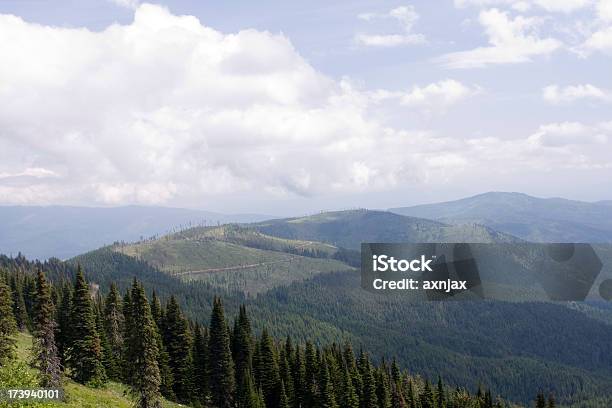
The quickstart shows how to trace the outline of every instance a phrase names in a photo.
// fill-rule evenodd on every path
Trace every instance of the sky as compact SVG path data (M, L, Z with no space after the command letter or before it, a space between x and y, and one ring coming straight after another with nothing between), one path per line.
M228 213L243 212L288 215L336 209L397 207L459 198L488 191L517 191L541 197L557 196L588 201L612 199L612 0L514 0L253 2L100 0L0 0L0 205L52 205L116 206L132 204L197 208Z

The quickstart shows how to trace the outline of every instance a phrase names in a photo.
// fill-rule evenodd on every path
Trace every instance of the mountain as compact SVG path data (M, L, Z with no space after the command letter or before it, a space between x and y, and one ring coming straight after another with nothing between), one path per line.
M0 253L17 255L20 251L30 258L45 259L51 257L66 259L87 251L118 241L132 241L158 234L166 234L174 228L191 224L195 225L205 222L209 225L232 222L249 222L263 220L271 217L253 214L244 214L228 215L204 211L172 208L132 206L109 208L54 206L0 206Z
M520 193L490 192L459 200L409 207L395 208L388 210L402 215L425 218L453 224L480 224L515 236L525 240L536 242L612 242L612 201L593 203L556 198L539 198Z
M353 268L336 259L341 250L331 245L317 242L298 240L292 240L265 235L253 229L232 224L213 227L196 227L161 237L130 243L117 243L93 252L108 251L125 255L143 262L169 275L187 281L201 281L218 288L237 291L252 295L280 286L307 279L321 273L349 270ZM86 262L92 253L74 258L79 262Z
M216 293L223 296L228 312L235 314L240 303L248 304L256 332L267 328L277 339L289 334L300 340L311 340L319 344L340 343L347 340L374 351L373 359L395 357L412 371L431 376L439 374L449 383L477 388L480 383L518 402L527 403L540 388L553 392L564 405L599 398L612 399L609 385L612 381L612 329L611 310L598 304L581 304L578 308L559 303L455 302L411 302L401 297L370 293L361 289L358 272L349 264L361 242L421 242L425 241L494 242L523 242L512 236L477 224L455 225L381 211L360 210L316 214L312 216L259 222L253 224L198 227L132 243L119 243L86 253L68 261L73 266L81 263L91 281L106 292L110 281L116 281L124 290L134 277L142 281L149 292L155 290L162 299L174 294L187 313L197 320L210 314L211 300Z
M367 210L359 210L328 212L305 217L270 220L254 224L252 227L265 234L291 239L298 239L320 241L351 249L359 249L361 242L517 242L516 238L481 225L450 225L441 222L401 215L390 212Z
M488 241L515 239L480 226L455 228L441 223L374 211L348 211L238 226L198 227L160 238L131 244L118 244L85 254L70 261L72 265L81 264L92 281L106 291L111 280L126 288L134 277L143 281L148 291L155 290L163 299L173 293L194 320L209 315L213 294L222 295L229 313L235 313L240 302L248 305L256 332L266 328L276 337L291 336L301 341L310 340L320 344L341 343L347 340L374 351L373 359L394 356L411 371L433 376L439 374L449 383L476 388L481 384L524 404L541 388L554 392L560 402L572 403L597 397L612 398L608 385L612 380L612 322L609 308L586 304L578 308L556 303L458 302L412 302L403 297L370 293L360 289L359 272L333 258L344 250L331 241L353 247L362 241L382 239L395 241L415 239L474 241L480 237ZM251 265L258 260L268 263L265 268ZM290 256L294 261L272 263ZM309 239L316 236L329 242L324 243Z

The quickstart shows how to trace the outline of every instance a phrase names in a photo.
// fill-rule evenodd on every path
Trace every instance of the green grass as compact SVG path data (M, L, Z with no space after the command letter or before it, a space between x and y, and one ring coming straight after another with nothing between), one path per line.
M188 280L204 281L221 288L242 291L249 294L261 293L273 288L308 279L318 274L352 269L340 261L326 258L336 253L337 248L331 245L317 242L272 237L247 228L230 225L230 226L195 228L154 240L125 245L115 245L113 250L144 261L166 273ZM322 258L301 255L317 253Z
M12 404L0 403L0 408L35 407L80 408L103 408L107 407L120 408L129 408L134 405L128 394L128 387L120 383L108 382L103 388L90 388L74 382L68 378L64 378L63 387L67 398L65 402L55 403L21 404ZM22 387L26 388L37 387L36 371L27 365L31 357L30 351L32 343L32 337L25 333L20 333L16 336L17 344L17 361L12 365L0 368L0 388L7 387ZM168 408L181 407L182 405L163 400L163 407ZM4 378L6 383L2 383Z

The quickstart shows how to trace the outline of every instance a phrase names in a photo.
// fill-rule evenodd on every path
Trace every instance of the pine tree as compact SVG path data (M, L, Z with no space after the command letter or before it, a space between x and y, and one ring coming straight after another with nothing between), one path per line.
M248 372L242 378L243 384L238 388L242 391L237 395L237 408L266 408L264 402L263 397L259 391L255 388L252 376L252 373Z
M154 290L152 294L151 305L151 312L154 320L159 330L162 326L163 316L163 311L161 303L155 291Z
M319 369L318 361L316 351L312 343L306 341L305 352L305 375L303 387L304 399L304 403L306 407L314 407L316 403L317 389L317 383L316 379Z
M393 383L392 386L391 394L392 402L392 407L395 408L407 408L407 405L405 400L404 399L401 388L399 385L399 379L398 381Z
M209 386L213 405L220 408L228 408L233 406L235 386L234 368L231 356L230 341L230 337L224 315L223 305L220 298L215 298L213 302L213 308L209 331Z
M546 408L546 400L543 392L539 392L537 395L536 400L536 408Z
M252 372L253 340L250 321L247 314L245 306L241 304L238 317L235 322L234 331L232 338L232 351L235 368L236 382L239 388L243 382L242 376L248 372Z
M15 358L16 341L13 337L17 331L17 327L13 313L12 298L10 289L0 276L0 366Z
M61 362L63 367L67 365L68 350L71 348L71 340L72 338L70 333L71 327L71 320L70 322L72 306L72 290L69 284L66 283L62 288L61 296L57 310L56 317L57 324L56 329L56 341Z
M446 401L443 384L441 377L439 375L438 379L437 388L435 397L436 397L437 408L446 408Z
M17 327L18 330L22 332L25 331L28 325L28 317L22 290L21 286L14 275L10 281L10 285L13 296L13 312Z
M320 366L320 371L318 376L319 390L319 394L318 398L319 402L317 406L321 408L337 408L338 406L336 402L334 390L332 381L330 377L329 369L327 359L326 357L323 357L322 362Z
M556 402L553 394L550 394L549 397L548 401L548 405L547 408L556 408Z
M415 408L416 406L416 397L414 391L414 387L413 382L411 378L408 379L407 390L407 396L406 401L408 405L409 408Z
M294 383L294 393L295 397L294 404L294 408L299 408L305 405L305 377L306 379L304 359L302 351L300 347L296 345L292 367L292 376Z
M110 352L109 361L107 362L106 371L109 378L116 381L120 381L122 372L121 367L121 362L123 346L124 319L120 296L116 285L112 283L105 302L103 323L106 339Z
M126 342L126 340L131 337L134 324L133 320L132 303L131 290L127 290L123 297L122 304L122 310L124 318L123 332L124 344L122 352L122 374L123 380L126 384L131 385L131 380L134 375L133 371L134 369L132 364L129 362L136 358L130 354L132 350ZM137 284L136 280L135 278L132 286Z
M376 389L378 400L378 404L380 408L391 408L391 396L390 389L386 372L383 365L378 371L376 378Z
M289 344L289 350L293 349L292 348L289 337L288 337L285 344L285 347L281 347L279 357L279 372L281 381L284 385L284 391L288 399L289 405L292 406L294 405L295 395L293 384L293 380L289 360L291 357L291 351L288 351L287 344Z
M378 398L376 395L376 380L374 377L374 371L366 354L362 352L360 358L360 367L362 382L363 383L362 390L362 394L360 400L360 404L361 408L378 408Z
M290 408L289 398L288 398L283 381L281 381L280 388L279 404L278 405L279 408Z
M33 365L40 371L40 386L47 388L55 388L60 386L61 382L61 366L58 349L55 340L55 333L56 323L53 318L54 314L54 308L51 299L50 288L42 271L40 269L37 274L37 291L33 309L34 315L33 328L33 346L34 358Z
M71 348L69 349L68 364L72 369L72 373L75 380L80 383L98 386L105 382L105 375L102 363L102 351L99 337L96 331L95 318L92 302L87 283L82 270L79 266L77 271L74 290L71 318L71 331L72 335Z
M434 396L431 387L429 380L426 380L425 385L423 391L420 396L420 400L421 408L435 408Z
M353 384L351 373L349 371L348 367L345 367L344 375L343 378L344 382L343 387L343 396L341 406L343 408L359 408L359 399L357 393Z
M191 351L192 347L192 339L188 323L181 311L177 301L174 296L171 296L166 307L166 313L164 317L163 339L169 358L169 363L173 376L174 384L173 389L179 403L189 403L192 397L193 385L192 381L193 375L193 363Z
M158 353L155 324L152 317L150 307L142 285L134 281L131 292L129 309L130 313L129 320L130 322L126 332L125 342L127 353L130 357L129 363L133 368L129 382L131 386L132 392L136 399L136 408L161 408L161 401L159 388L161 381L159 369L157 362Z
M280 389L280 376L277 362L277 358L274 351L274 344L266 329L264 328L260 341L260 364L259 373L260 377L258 378L260 386L263 392L264 399L267 406L273 407L278 405Z
M208 388L208 377L207 373L208 361L208 334L201 328L199 324L196 324L194 331L193 354L194 376L194 390L196 394L196 398L203 403L207 402Z

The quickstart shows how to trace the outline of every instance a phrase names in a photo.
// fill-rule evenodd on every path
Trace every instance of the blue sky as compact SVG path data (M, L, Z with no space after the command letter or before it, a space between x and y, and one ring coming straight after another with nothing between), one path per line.
M55 204L100 205L147 204L192 207L228 212L245 211L284 214L363 206L381 208L450 199L491 190L520 191L539 196L559 196L587 200L610 199L612 167L612 0L458 0L452 1L247 2L171 1L143 4L133 0L97 1L5 1L0 2L0 105L0 204Z

